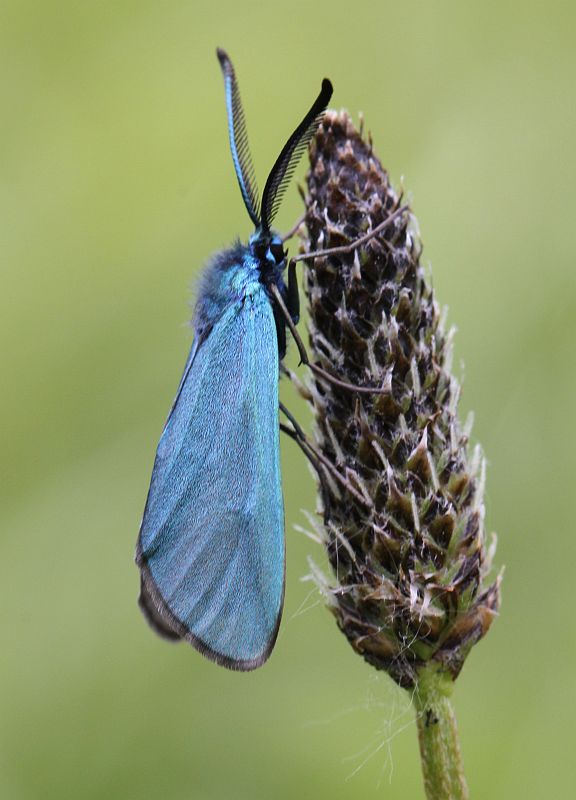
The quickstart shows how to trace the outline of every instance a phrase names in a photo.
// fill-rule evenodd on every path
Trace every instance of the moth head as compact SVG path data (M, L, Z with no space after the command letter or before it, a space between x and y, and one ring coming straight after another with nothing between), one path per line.
M276 233L272 232L267 233L258 228L249 240L249 244L252 255L256 258L261 265L278 266L285 262L287 252L284 250L282 238Z

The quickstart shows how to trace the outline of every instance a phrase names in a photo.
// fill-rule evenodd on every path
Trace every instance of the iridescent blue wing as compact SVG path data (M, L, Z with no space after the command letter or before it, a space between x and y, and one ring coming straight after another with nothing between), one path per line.
M201 344L194 344L175 401L159 444L137 549L137 560L142 576L141 608L156 631L169 638L185 638L206 656L227 667L247 671L264 663L274 646L282 609L284 588L284 526L279 457L278 388L278 345L272 309L262 286L226 308Z

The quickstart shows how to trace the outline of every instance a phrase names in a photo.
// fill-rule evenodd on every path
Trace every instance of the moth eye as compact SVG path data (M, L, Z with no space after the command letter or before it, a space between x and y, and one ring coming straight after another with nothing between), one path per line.
M270 244L270 249L276 263L278 264L285 259L285 253L281 242L274 242Z
M260 260L265 259L267 251L267 247L265 242L258 241L254 245L254 253L256 257Z

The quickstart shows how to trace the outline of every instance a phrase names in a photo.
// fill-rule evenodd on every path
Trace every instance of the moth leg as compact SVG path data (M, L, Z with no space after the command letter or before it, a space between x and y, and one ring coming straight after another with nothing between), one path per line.
M328 509L330 502L330 495L329 486L326 479L325 471L315 453L313 447L309 446L307 438L303 431L295 419L282 403L279 403L279 407L282 411L292 423L292 427L280 422L279 424L280 430L296 442L317 473L320 484L324 509Z
M380 233L398 216L409 209L407 205L397 209L385 220L372 231L356 240L349 245L336 248L332 248L298 256L290 260L295 262L301 260L311 257L322 255L350 252ZM283 243L294 237L300 228L304 223L307 215L304 213L289 231L281 237ZM402 201L403 193L398 197L398 202Z
M308 443L307 437L305 433L295 418L290 411L286 408L282 402L279 402L279 407L283 414L285 415L292 425L294 434L304 443ZM310 443L310 447L313 448L313 447Z
M296 264L290 261L288 268L288 280L286 300L286 306L294 324L298 323L300 316L300 301L298 283L296 271Z
M271 284L270 289L277 303L285 318L288 327L293 337L299 352L300 358L300 363L308 367L314 374L338 387L349 391L370 394L382 394L387 393L388 389L377 387L365 387L352 384L338 379L322 368L310 361L305 347L298 333L289 311L286 305L279 289L275 284Z
M322 473L321 464L316 459L312 452L307 448L305 443L294 429L284 423L280 422L279 424L280 430L294 440L311 463L320 477L322 478Z
M301 254L297 255L290 259L289 266L303 260L311 260L317 257L350 253L379 234L394 221L408 211L410 206L406 205L396 209L392 214L390 214L386 219L370 232L360 237L348 245L344 245Z
M286 351L286 327L283 314L280 308L276 304L273 308L273 312L278 342L278 350L280 361L285 357Z
M306 214L304 213L290 230L285 234L281 238L283 243L294 237L300 228L305 222Z
M373 506L369 498L360 493L352 484L349 479L342 475L338 469L330 460L314 447L297 421L284 405L280 402L279 407L282 412L288 419L293 427L291 428L280 422L280 429L285 433L295 440L316 469L322 482L323 478L320 468L320 465L359 502L370 510L373 510ZM323 489L326 493L326 488L323 483Z
M312 372L336 386L351 391L370 394L377 394L386 393L386 389L375 387L362 387L339 380L325 370L310 361L305 347L295 327L299 317L299 298L296 271L296 262L304 260L313 259L320 256L333 255L351 252L380 233L396 219L408 211L410 207L406 205L398 208L373 230L348 245L316 251L299 255L290 259L288 266L288 289L285 303L278 287L274 285L270 287L273 294L291 332L299 352L301 364L307 365ZM294 230L295 230L303 223L301 219Z

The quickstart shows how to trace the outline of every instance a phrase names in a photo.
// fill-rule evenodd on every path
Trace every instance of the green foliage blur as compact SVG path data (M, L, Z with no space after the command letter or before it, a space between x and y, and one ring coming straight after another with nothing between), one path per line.
M493 0L279 3L119 0L94 2L6 0L0 3L0 134L1 516L0 797L4 800L153 799L418 798L423 796L413 711L409 696L354 655L306 577L309 555L323 564L321 548L294 529L315 506L315 484L293 442L282 441L287 529L287 597L280 637L269 664L252 674L235 674L211 664L186 645L171 646L152 635L136 607L138 579L132 556L157 442L191 342L188 305L195 280L207 255L252 231L234 177L228 146L222 83L214 47L226 47L238 71L260 186L280 148L328 75L335 85L334 106L364 112L377 151L398 186L402 179L417 215L439 302L450 306L449 321L457 326L456 363L466 362L462 414L475 410L474 435L488 455L487 524L500 535L497 563L506 565L501 616L469 658L453 695L472 797L513 798L568 797L572 792L575 704L573 566L576 556L573 509L576 450L574 423L576 300L574 221L576 214L576 11L572 3ZM302 211L294 184L278 216L278 228L287 230ZM285 385L282 397L307 425L307 410Z

